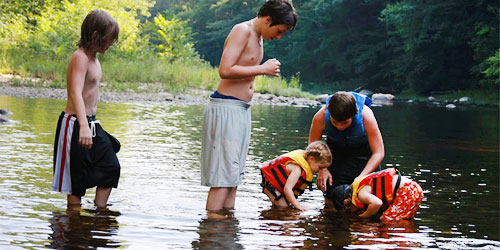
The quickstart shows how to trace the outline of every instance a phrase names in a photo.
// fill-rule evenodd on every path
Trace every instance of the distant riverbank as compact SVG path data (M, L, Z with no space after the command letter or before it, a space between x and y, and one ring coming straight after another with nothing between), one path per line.
M100 102L161 102L170 103L176 105L198 105L205 104L213 90L205 89L204 87L196 88L192 88L185 91L173 93L169 92L162 88L161 83L148 83L128 85L126 84L117 88L117 86L103 82L100 88ZM372 97L373 105L391 105L395 102L406 102L412 104L420 104L438 106L445 106L452 109L458 106L479 106L498 107L498 93L490 93L487 95L479 91L471 91L467 92L456 92L446 95L439 95L426 97L413 95L407 95L403 94L396 96L388 94L373 94L373 92L363 93ZM5 95L17 97L61 99L67 99L66 88L55 88L42 79L28 78L23 78L8 74L0 74L0 95ZM257 105L281 105L286 106L309 107L318 106L324 104L328 94L313 95L306 92L298 93L308 97L290 96L283 96L275 94L263 93L255 92L252 100L252 104Z
M106 83L102 83L99 100L102 102L160 102L171 103L177 105L192 105L203 104L207 102L209 95L214 91L201 89L190 89L183 93L179 93L173 94L169 92L160 91L156 92L145 92L146 89L150 89L149 86L142 88L139 87L140 92L136 92L131 90L117 91L110 91L105 88ZM39 98L62 99L67 99L66 89L60 88L40 87L44 84L21 84L17 81L13 75L0 75L0 95L5 95L23 98ZM287 97L270 94L255 93L251 104L260 105L280 105L303 106L316 106L322 104L318 101L302 97Z

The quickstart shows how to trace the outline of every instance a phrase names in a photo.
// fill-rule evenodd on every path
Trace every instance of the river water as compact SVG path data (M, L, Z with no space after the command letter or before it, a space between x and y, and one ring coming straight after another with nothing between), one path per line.
M58 116L65 106L65 100L17 98L0 95L0 107L14 112L8 117L13 121L0 125L0 249L76 249L114 248L137 249L411 249L420 248L451 249L500 249L499 222L499 113L495 108L466 107L449 110L444 108L405 103L373 108L381 129L386 149L385 167L398 166L405 175L419 182L425 191L425 198L414 220L388 225L373 221L362 220L323 209L323 199L320 190L307 191L298 200L309 207L309 211L300 213L290 209L280 210L272 208L265 195L261 193L259 168L263 162L289 151L306 147L311 118L318 108L305 108L256 105L252 107L252 135L245 177L238 190L235 210L224 219L209 219L204 209L208 188L200 186L199 160L203 105L175 106L159 103L100 103L97 116L103 127L121 141L122 148L118 155L122 168L119 187L111 192L109 211L97 211L93 205L94 190L90 190L82 200L84 210L80 213L65 212L66 196L50 190L52 178L52 157L54 134Z

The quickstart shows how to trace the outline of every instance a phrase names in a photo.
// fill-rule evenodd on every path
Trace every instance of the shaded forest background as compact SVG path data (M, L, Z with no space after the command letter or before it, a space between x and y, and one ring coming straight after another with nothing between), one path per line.
M270 58L274 57L281 61L285 85L312 91L324 91L332 89L344 89L348 90L364 88L379 92L397 93L414 93L420 95L466 90L475 90L498 93L500 81L499 2L490 0L296 0L292 1L300 18L297 27L280 41L265 42L265 57ZM138 81L179 81L177 73L201 75L194 81L205 82L211 89L215 86L208 82L217 82L216 68L219 63L225 38L234 24L254 18L264 0L172 0L142 1L138 0L78 1L59 0L11 1L0 2L0 38L1 46L0 71L25 75L34 75L64 81L59 75L64 72L67 59L74 49L79 36L79 26L87 13L94 8L104 9L117 19L121 27L120 42L102 59L110 62L110 71L128 69L133 73L111 72L109 81L118 83ZM51 61L63 61L40 69L32 64L38 58L47 58ZM164 76L165 67L174 67L169 76ZM138 73L131 68L142 68ZM159 68L156 64L168 65ZM179 82L194 80L190 78Z

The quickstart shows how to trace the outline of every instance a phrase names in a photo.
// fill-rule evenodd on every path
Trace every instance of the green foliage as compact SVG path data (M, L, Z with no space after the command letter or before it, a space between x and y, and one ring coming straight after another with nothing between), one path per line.
M146 58L133 60L123 59L118 59L108 62L106 66L106 76L103 80L106 84L105 89L118 91L129 90L136 92L157 92L166 91L176 93L185 91L189 89L202 87L208 89L215 89L218 82L218 71L206 63L203 63L197 60L168 62L165 58L156 55L152 55Z
M174 16L169 21L161 14L154 17L154 23L148 23L151 37L151 41L155 46L156 51L158 51L159 55L165 58L169 61L173 61L191 58L196 58L197 54L193 47L194 46L191 28L187 26L188 20L183 21Z
M275 57L282 63L281 72L286 78L299 73L303 82L313 82L315 89L328 89L332 82L349 90L363 87L379 91L397 93L404 89L410 89L423 94L435 90L443 90L477 88L483 86L478 84L488 76L482 73L491 65L486 61L498 48L498 25L499 13L498 2L485 0L451 0L435 1L403 0L293 0L300 20L296 29L279 41L265 42L265 59ZM226 0L189 0L169 2L169 7L179 11L179 17L192 20L189 23L195 33L196 49L202 57L216 66L219 62L224 40L233 25L254 17L264 1Z
M18 34L24 31L25 28L30 29L36 25L36 17L44 7L47 1L48 0L7 0L0 2L0 38L9 36L4 36L10 33L14 34ZM12 41L18 41L19 36L11 36ZM2 45L6 46L5 45L2 41Z
M135 51L139 50L147 45L147 41L143 39L139 36L140 30L140 21L136 18L140 15L149 15L148 10L152 3L142 0L111 0L103 1L83 0L75 2L66 0L60 1L45 1L45 7L39 10L39 15L32 17L35 21L36 25L31 27L27 27L26 22L22 23L13 21L11 25L17 25L20 34L25 33L25 37L15 39L18 43L12 45L29 50L35 55L53 58L67 58L76 48L75 44L80 39L80 28L84 18L92 9L101 9L105 10L116 19L120 26L120 33L119 42L116 46L115 53ZM0 34L2 38L4 35Z
M268 93L277 95L282 96L298 96L313 99L313 95L308 93L304 93L301 89L297 78L292 78L290 82L288 82L284 79L277 77L257 76L254 81L255 87L255 91L262 93Z
M0 4L0 9L3 9L4 11L0 11L0 50L4 51L9 48L15 46L25 41L31 33L29 29L27 29L27 17L19 13L16 13L12 11L5 11L5 2Z
M434 90L443 90L464 89L477 87L481 77L479 73L485 58L498 48L498 25L495 20L495 13L488 9L495 9L498 13L498 6L494 8L492 2L484 1L472 1L468 0L431 2L415 0L403 0L394 4L390 4L381 12L381 20L387 24L390 45L394 48L394 57L390 58L390 68L395 77L406 86L420 94L426 94Z
M486 76L490 78L492 83L500 84L500 49L496 51L495 55L491 57L486 60L486 64L489 66L483 72Z
M498 73L496 78L492 71L494 69L489 70L493 62L494 54L498 52L499 48L499 34L500 32L498 22L500 18L500 12L498 2L482 0L475 2L475 4L477 11L474 16L474 21L471 28L470 45L474 52L473 57L474 65L471 69L471 73L482 81L486 87L492 84L496 81L498 82ZM487 79L482 79L485 75ZM498 69L498 62L497 64L496 63Z
M23 48L13 48L8 50L4 53L2 62L4 70L2 72L12 73L18 75L32 77L39 77L56 82L60 86L66 86L66 71L68 60L56 60L49 58L45 58L33 55L31 51Z
M236 24L250 19L255 17L263 1L253 0L233 0L229 1L223 0L188 0L183 3L185 7L183 12L179 13L179 17L190 20L189 24L195 33L195 37L196 43L195 48L200 54L202 58L208 61L213 65L218 65L222 54L224 42L232 27Z
M288 81L287 87L296 88L300 89L301 87L300 80L298 76L295 76L291 77L291 78L289 82Z
M327 83L332 82L351 82L354 88L370 84L375 81L381 81L382 76L376 74L383 71L381 62L385 49L385 36L382 23L377 18L384 6L381 1L343 1L305 0L303 1L294 1L299 17L299 23L295 30L290 33L288 37L277 42L270 43L269 47L270 55L279 58L282 63L283 71L285 75L300 73L301 79L306 81Z
M256 89L276 93L284 89L305 89L315 93L351 90L362 87L376 91L396 93L404 91L420 94L428 94L433 91L490 90L500 84L499 25L500 14L498 2L489 0L445 0L439 1L417 0L293 0L299 19L298 26L281 40L265 42L265 59L276 57L281 63L281 73L288 81L275 78L256 78ZM0 1L0 71L51 79L54 87L64 86L67 62L79 38L80 26L85 16L93 9L104 9L117 19L121 29L119 40L106 54L99 56L105 73L103 80L116 89L136 89L146 82L158 82L163 88L180 91L191 86L201 86L211 89L215 88L218 81L217 70L204 63L201 58L213 65L219 64L225 38L235 24L255 17L264 0L157 0L157 4L147 0L32 0Z

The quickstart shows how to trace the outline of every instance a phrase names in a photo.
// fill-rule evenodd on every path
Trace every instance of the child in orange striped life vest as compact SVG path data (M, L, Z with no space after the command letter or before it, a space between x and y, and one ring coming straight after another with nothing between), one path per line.
M322 141L315 141L308 145L307 150L296 150L280 156L268 162L261 168L263 193L268 196L273 205L281 207L286 207L291 205L297 209L303 211L308 209L297 201L297 197L303 193L307 187L312 186L313 174L324 168L330 166L332 159L331 153L326 143Z
M362 212L358 215L364 218L372 216L383 210L380 220L385 223L393 221L397 221L405 219L412 219L418 209L423 197L423 190L417 182L405 177L401 176L398 169L393 168L389 168L384 170L372 173L360 178L356 178L352 185L341 185L336 187L333 192L333 202L337 210L345 209L354 212Z

